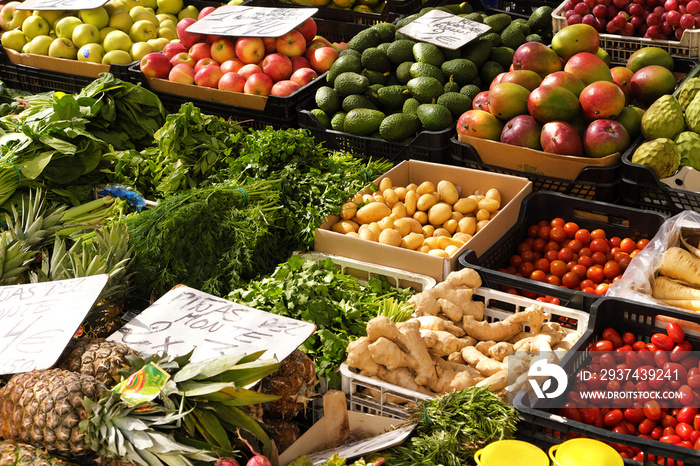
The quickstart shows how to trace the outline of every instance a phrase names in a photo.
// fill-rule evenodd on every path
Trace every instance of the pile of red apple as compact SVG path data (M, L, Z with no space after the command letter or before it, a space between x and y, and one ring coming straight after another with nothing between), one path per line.
M568 25L581 23L588 24L596 28L599 32L664 40L679 40L686 29L695 29L700 27L700 0L567 0L562 4L566 20Z
M287 96L301 88L328 70L338 57L342 44L335 45L317 34L317 25L311 17L290 31L278 37L235 37L207 35L185 31L196 20L185 18L177 23L178 42L170 42L161 52L145 55L140 62L140 70L145 76L166 79L176 82L224 90L264 96Z

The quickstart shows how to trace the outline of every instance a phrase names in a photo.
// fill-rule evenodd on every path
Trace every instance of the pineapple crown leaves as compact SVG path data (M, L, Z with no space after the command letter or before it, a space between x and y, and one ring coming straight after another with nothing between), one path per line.
M30 248L39 248L57 232L63 228L62 216L67 206L48 206L42 189L35 189L22 196L18 208L15 204L11 204L11 212L5 214L5 222L8 230L13 231L18 239L26 241Z
M12 230L7 230L0 233L0 286L16 284L20 282L25 271L29 269L29 264L37 254L37 251L33 250L27 242L18 238Z

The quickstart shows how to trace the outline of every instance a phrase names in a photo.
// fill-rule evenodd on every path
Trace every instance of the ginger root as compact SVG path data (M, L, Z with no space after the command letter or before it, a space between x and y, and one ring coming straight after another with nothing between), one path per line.
M466 347L462 349L462 356L467 363L478 370L482 374L486 376L490 376L508 367L502 363L494 360L483 354L474 347Z
M477 387L488 387L489 390L496 392L503 390L507 387L508 379L508 369L504 369L498 372L497 372L476 384Z
M464 329L456 325L451 321L436 316L426 315L417 317L417 319L420 323L421 330L436 330L445 331L450 333L457 337L461 337L465 335Z
M369 351L375 363L383 365L389 370L394 370L403 367L407 367L416 370L418 366L417 362L406 353L401 350L397 344L385 337L380 337L368 346Z
M455 322L459 322L466 313L478 315L478 308L474 309L472 298L475 289L482 285L478 272L472 269L466 268L450 273L445 281L441 282L434 287L417 294L410 298L409 303L414 304L416 316L436 316L442 312L446 317Z
M370 376L375 376L379 369L379 365L373 360L368 348L371 341L368 337L361 337L348 344L346 361L349 366L359 369L361 375Z
M490 347L488 351L488 355L493 359L498 361L502 361L508 356L509 352L515 351L512 344L507 342L499 342L494 345Z
M531 333L535 335L540 333L544 320L545 315L542 306L534 304L524 310L511 315L502 321L490 323L485 321L478 321L469 315L463 318L463 327L466 333L480 341L488 340L492 340L497 342L509 340L520 333L522 329L522 324L527 324L530 328Z
M460 350L467 345L467 341L456 337L449 332L436 330L421 330L420 332L423 339L431 354L436 356L445 357Z

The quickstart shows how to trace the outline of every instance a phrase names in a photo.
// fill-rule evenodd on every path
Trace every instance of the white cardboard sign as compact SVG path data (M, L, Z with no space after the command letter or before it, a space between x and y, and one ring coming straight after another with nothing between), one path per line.
M309 454L307 456L314 466L320 465L326 461L335 453L347 459L355 458L386 449L404 442L410 435L415 428L416 424L407 425L378 435L367 439L361 440L326 450Z
M290 31L317 12L318 8L289 8L255 7L235 5L224 5L194 23L187 28L187 32L204 34L234 36L261 37L278 37Z
M22 4L17 6L17 9L26 10L74 10L93 9L102 6L106 3L106 0L25 0Z
M454 50L488 32L491 28L490 26L477 22L440 10L431 10L398 30L398 32L419 41L430 43L434 45Z
M0 374L10 374L38 369L47 369L55 363L98 297L108 280L108 274L87 277L31 284L14 285L0 287L0 366Z
M145 355L165 352L169 355L183 355L195 348L191 361L199 361L217 356L250 353L265 350L264 358L276 357L280 361L287 357L315 331L316 325L258 310L182 285L172 289L107 339L125 344Z

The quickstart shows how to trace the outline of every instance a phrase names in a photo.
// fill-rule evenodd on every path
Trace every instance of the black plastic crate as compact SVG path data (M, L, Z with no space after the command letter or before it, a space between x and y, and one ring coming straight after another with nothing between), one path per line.
M527 237L527 227L542 220L550 220L557 217L574 222L590 231L600 228L606 232L607 237L630 237L636 240L644 238L651 239L666 219L662 214L593 200L589 200L549 191L538 191L530 194L524 199L517 222L488 250L478 258L474 251L468 250L459 257L459 266L473 268L481 274L483 286L496 289L506 287L529 291L559 299L561 305L579 310L588 311L598 296L544 283L498 271L508 265L510 257L517 252L517 245Z
M592 166L583 168L574 180L550 177L534 173L509 169L483 163L481 158L475 149L471 145L461 142L456 136L451 139L451 156L455 163L461 166L528 178L533 182L533 191L552 191L587 199L609 202L618 201L622 195L622 166L621 161L609 167L596 167Z
M534 10L541 6L550 6L553 10L562 3L557 0L496 0L495 3L496 8L509 13L517 13L527 15L529 16Z
M700 465L700 451L625 434L615 433L605 429L568 419L562 423L562 417L556 414L553 409L548 409L538 400L533 401L525 392L521 392L514 398L514 406L520 413L519 432L526 437L538 439L544 442L558 443L573 436L582 436L639 448L647 455L657 456L653 461L645 461L644 464L674 464L665 460L660 463L656 462L661 458L683 461L687 465ZM573 385L578 370L587 366L591 358L588 351L590 345L599 340L605 328L611 327L620 332L631 332L639 339L649 341L652 334L665 331L666 322L656 322L657 315L682 320L696 324L700 323L700 315L670 308L641 303L619 298L602 297L592 304L589 328L574 346L564 357L560 363L569 377L569 386ZM700 335L686 331L686 339L693 344L696 351L700 348ZM641 462L625 460L625 464L640 465Z
M402 17L418 11L422 6L420 0L386 0L385 7L381 13L376 13L362 12L324 6L317 7L319 11L312 16L315 20L320 19L361 24L369 26L383 22L392 22ZM284 8L308 8L312 6L308 5L302 5L282 0L252 0L245 5L254 6Z

